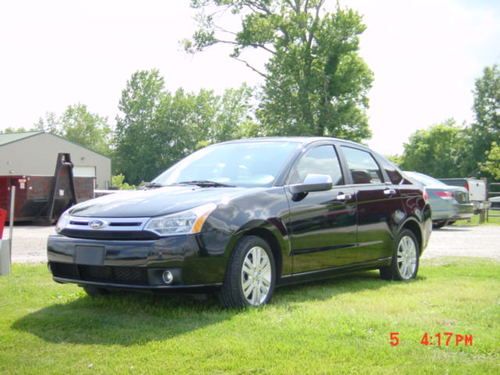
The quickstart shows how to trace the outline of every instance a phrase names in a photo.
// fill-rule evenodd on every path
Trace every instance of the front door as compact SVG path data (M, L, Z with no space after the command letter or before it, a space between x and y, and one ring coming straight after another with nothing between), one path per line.
M293 258L293 273L298 273L334 267L338 264L337 252L343 249L356 247L356 199L353 188L344 187L344 180L337 153L333 145L329 144L314 147L304 152L291 170L287 184L295 184L303 182L307 174L319 174L331 176L333 184L332 190L317 192L311 192L304 196L296 196L288 192L288 197L290 208L290 216L288 222Z

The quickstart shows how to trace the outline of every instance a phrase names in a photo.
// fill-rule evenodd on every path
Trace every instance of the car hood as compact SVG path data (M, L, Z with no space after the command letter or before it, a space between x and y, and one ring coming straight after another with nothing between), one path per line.
M208 203L219 203L220 201L229 202L232 198L258 190L262 190L262 188L244 188L208 187L186 186L171 186L146 190L128 191L121 191L98 198L83 202L72 207L69 211L72 216L87 217L100 217L104 218L119 217L151 217L169 214L186 210Z

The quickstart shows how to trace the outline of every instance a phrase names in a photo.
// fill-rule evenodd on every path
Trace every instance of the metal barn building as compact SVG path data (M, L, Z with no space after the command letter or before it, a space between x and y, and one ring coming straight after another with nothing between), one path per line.
M96 188L101 189L105 189L109 188L111 181L111 159L84 147L52 134L43 132L24 132L26 133L0 134L0 175L32 175L53 176L57 159L58 153L69 153L74 166L73 173L75 177L94 177L96 181Z

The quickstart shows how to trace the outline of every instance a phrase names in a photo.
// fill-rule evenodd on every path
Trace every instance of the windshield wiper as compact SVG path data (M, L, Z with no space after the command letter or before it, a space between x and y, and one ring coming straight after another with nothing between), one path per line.
M156 182L149 182L144 185L145 188L157 188L165 186L161 184Z
M202 187L236 187L233 185L231 185L208 180L194 180L190 181L184 181L177 183L180 185L196 185Z

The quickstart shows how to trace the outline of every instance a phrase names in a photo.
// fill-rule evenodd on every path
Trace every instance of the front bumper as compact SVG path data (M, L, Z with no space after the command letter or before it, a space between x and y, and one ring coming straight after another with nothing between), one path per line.
M108 288L164 290L175 289L202 289L220 286L223 280L227 260L223 251L217 253L207 250L203 236L198 234L173 236L154 240L101 240L72 238L60 235L49 236L47 248L48 262L55 281L63 283L76 283L82 285L94 285ZM174 276L172 283L167 285L162 278L162 273L168 269Z

